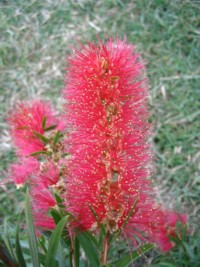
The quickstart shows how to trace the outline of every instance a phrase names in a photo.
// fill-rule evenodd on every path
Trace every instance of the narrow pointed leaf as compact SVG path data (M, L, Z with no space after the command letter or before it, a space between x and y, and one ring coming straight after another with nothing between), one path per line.
M121 228L118 230L112 235L111 236L109 242L110 243L111 243L120 235L122 231L125 227L129 221L132 216L133 213L135 209L137 203L139 199L138 197L133 204L123 224Z
M90 239L97 249L100 249L100 244L99 243L93 234L88 231L85 231L81 234L83 235L89 239Z
M59 242L58 249L57 257L58 259L59 267L66 267L66 259L64 249L61 243L62 242Z
M63 153L61 157L64 158L64 157L69 155L69 153L64 153L64 155Z
M180 239L185 240L186 240L187 234L187 225L184 225L182 231L182 238Z
M19 228L17 225L16 234L16 253L18 261L18 262L20 265L20 267L26 267L26 265L23 254L19 239Z
M82 247L85 252L86 255L88 259L89 260L92 267L99 267L100 265L98 256L98 252L96 248L95 247L92 242L84 232L77 236L78 240L79 240Z
M54 195L57 205L59 205L63 203L63 201L61 197L56 193L54 193Z
M37 151L32 153L31 152L31 156L41 155L41 154L45 155L49 155L49 152L45 151Z
M35 131L34 132L34 133L42 142L46 144L47 143L49 142L49 139L43 135L42 135L39 133Z
M155 245L153 244L148 243L141 246L141 247L136 250L132 252L131 252L123 257L119 260L112 263L111 266L120 267L125 267L129 265L129 264L135 260L141 255L145 253L151 249L155 247Z
M55 262L55 258L56 252L58 248L59 242L60 242L62 233L65 226L66 225L67 217L63 217L58 224L56 228L53 232L49 241L49 245L46 257L45 266L46 267L52 267L56 266Z
M92 206L93 205L88 205L97 223L98 223L99 219L98 215L95 210Z
M42 265L42 267L45 263L46 256L44 254L40 253L38 253L39 257L39 260ZM21 246L23 247L22 248L24 255L30 256L30 249L26 247Z
M40 267L39 257L38 253L37 242L34 228L33 221L33 217L32 217L30 201L29 195L29 191L27 190L26 194L25 203L25 211L26 221L27 233L30 250L30 254L32 259L33 265L35 267Z
M46 116L44 116L42 120L42 128L45 129L46 125Z
M195 260L195 256L191 248L186 242L182 241L182 245L183 245L188 255L191 260L191 262L194 262Z
M6 233L4 237L3 238L4 244L5 242L6 249L9 253L14 261L18 260L17 259L15 254L11 243L9 237L7 233Z
M158 266L158 264L152 265L150 266L153 267L177 267L177 265L175 265L172 263L161 262L161 264L160 262Z
M5 244L6 248L16 262L17 258L13 249L10 239L7 228L7 219L5 219L4 224L4 234L2 238Z
M80 246L79 241L77 237L75 237L74 246L74 251L75 261L76 267L79 267L80 251Z
M47 251L46 244L45 245L46 241L44 235L41 235L38 239L38 241L42 249L42 252L43 250L46 255Z
M139 199L138 197L134 202L129 212L127 217L126 218L126 219L123 224L122 227L122 229L124 229L130 219L131 218L134 211L137 203Z
M62 218L60 213L57 211L57 210L53 209L51 210L51 214L53 218L56 225L58 224L61 219Z
M53 130L58 126L56 125L52 125L44 129L44 131L48 131Z
M102 224L100 224L100 229L101 229L99 237L99 242L100 246L102 246L104 237L105 237L106 233L105 226Z
M60 136L60 131L58 130L55 135L53 139L53 144L56 145L56 143L57 143Z
M181 242L178 237L174 237L170 235L167 237L177 245L179 245Z

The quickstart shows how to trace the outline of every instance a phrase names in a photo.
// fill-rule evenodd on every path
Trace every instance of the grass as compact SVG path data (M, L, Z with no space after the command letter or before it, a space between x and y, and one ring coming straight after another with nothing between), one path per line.
M18 99L31 99L41 97L50 98L56 106L60 106L58 99L63 83L66 57L70 50L70 46L78 40L85 42L92 39L96 39L96 34L104 39L108 36L126 36L129 41L136 44L138 51L143 52L143 57L147 63L149 82L151 89L151 97L150 102L152 113L152 118L155 125L155 143L156 165L157 172L155 178L159 185L160 198L168 207L177 209L178 211L188 213L191 231L197 231L200 215L200 155L199 151L200 141L199 135L200 101L199 85L200 79L200 43L199 39L200 31L200 1L181 1L152 0L130 1L116 0L94 1L81 0L73 1L34 0L28 1L22 0L8 1L0 1L0 84L1 100L0 111L1 115L0 124L0 151L1 169L5 170L8 163L14 158L5 118L8 111ZM0 217L10 216L10 221L15 220L13 194L14 188L10 187L10 194L2 191L1 198L3 205L0 209ZM20 204L20 197L17 192L17 198Z

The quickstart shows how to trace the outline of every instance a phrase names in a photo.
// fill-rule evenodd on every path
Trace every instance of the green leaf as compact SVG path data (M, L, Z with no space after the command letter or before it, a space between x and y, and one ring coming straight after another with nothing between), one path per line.
M61 243L60 241L58 245L58 249L57 256L59 265L57 266L62 267L66 267L66 260L64 248Z
M187 225L184 225L182 229L182 238L180 238L184 241L186 241L187 235Z
M53 232L49 241L49 245L46 257L45 266L46 267L52 267L56 266L55 262L54 258L55 259L56 252L58 248L59 242L60 242L62 233L64 228L66 224L67 218L67 216L66 216L61 219L56 228Z
M53 144L56 145L56 143L57 143L60 136L60 131L58 130L55 135L53 139Z
M62 218L61 214L56 210L54 209L53 208L50 212L53 218L56 225L57 225Z
M83 249L84 250L87 257L90 262L92 267L99 267L100 265L98 256L98 252L97 250L90 239L89 238L87 234L84 234L87 232L84 232L77 236L77 237L80 242L81 245Z
M9 237L7 233L3 238L4 244L5 242L6 250L7 251L8 251L9 256L10 254L10 258L12 258L12 260L16 262L17 258L15 254L11 243Z
M131 262L135 260L141 255L153 248L156 246L153 244L148 243L141 246L141 247L134 251L129 253L119 260L112 263L111 266L120 267L125 267L131 263Z
M125 227L132 216L133 213L135 209L137 203L139 199L139 196L134 202L125 220L121 228L118 230L112 235L111 236L109 242L110 243L111 243L120 235L122 231Z
M45 261L46 258L44 254L40 253L38 253L39 257L39 260L42 265L44 265ZM23 247L22 245L22 247L24 254L27 254L25 255L30 256L30 249L26 247Z
M75 262L75 266L78 267L79 267L80 252L80 246L79 241L77 237L75 237L74 244L74 250Z
M39 133L35 131L34 132L34 133L42 142L46 144L47 143L49 142L49 139L43 135L42 135Z
M46 245L45 242L46 244L46 240L44 236L45 235L41 235L38 239L38 241L41 247L45 254L47 253Z
M134 211L137 203L139 199L139 197L137 198L136 199L133 204L128 214L128 215L125 220L121 228L122 229L124 229L130 219L131 218Z
M37 151L32 153L31 152L31 156L42 155L40 154L49 155L49 152L45 151Z
M45 129L46 125L46 116L44 116L42 120L42 128Z
M38 267L40 266L39 257L38 253L37 242L34 229L32 213L31 212L31 208L30 201L29 192L27 189L26 193L25 204L25 211L26 221L27 233L30 250L30 254L32 259L33 265L34 267Z
M86 237L91 240L97 249L100 249L100 244L99 243L93 234L88 231L84 231L82 234Z
M151 266L153 267L176 267L178 266L171 263L161 262L161 263L154 265Z
M8 232L7 225L7 219L5 219L4 224L4 233L3 238L2 238L6 246L6 248L16 262L17 258L13 249L13 246L12 246Z
M69 155L69 153L65 153L60 156L63 158L64 158L64 157Z
M26 265L23 254L19 239L19 228L17 225L16 234L16 253L18 261L18 262L20 265L20 267L26 267Z
M178 237L176 237L178 236L174 237L170 235L167 237L177 245L181 244L180 243L180 241Z
M98 223L99 219L98 215L95 210L92 206L93 205L88 204L90 205L88 205L91 211L91 212L93 215L97 223Z
M99 243L101 247L103 243L103 240L106 234L106 230L104 225L102 224L100 224L100 229L101 229L99 237Z
M44 131L48 131L53 130L58 126L56 125L52 125L44 129Z
M192 262L193 261L194 263L195 259L195 256L191 248L186 242L182 241L182 243L188 255Z
M58 205L63 203L63 201L61 197L56 193L54 191L54 195L56 202Z

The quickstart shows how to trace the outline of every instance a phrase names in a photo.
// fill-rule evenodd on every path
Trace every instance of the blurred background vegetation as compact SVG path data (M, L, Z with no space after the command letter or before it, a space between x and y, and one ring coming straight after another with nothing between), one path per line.
M138 51L142 53L147 65L151 96L150 103L155 133L154 140L155 144L156 166L155 180L158 185L160 199L169 208L175 208L178 212L188 213L190 231L193 236L189 244L195 248L191 252L194 258L199 233L198 228L200 217L200 113L200 1L168 0L141 0L137 1L125 0L79 0L75 1L53 0L30 0L0 0L0 115L0 166L2 173L6 172L7 165L14 160L14 151L11 145L6 118L8 112L19 99L28 99L43 98L52 100L56 107L60 108L60 92L63 86L66 59L72 46L78 41L85 42L89 40L96 40L96 34L104 40L108 36L118 36L122 38L126 36L128 40L136 45ZM0 220L1 230L6 218L11 229L18 219L18 215L23 211L23 196L13 185L6 191L1 188L0 201ZM144 265L140 262L137 266L150 266L146 257ZM171 266L171 265L157 265L155 266Z

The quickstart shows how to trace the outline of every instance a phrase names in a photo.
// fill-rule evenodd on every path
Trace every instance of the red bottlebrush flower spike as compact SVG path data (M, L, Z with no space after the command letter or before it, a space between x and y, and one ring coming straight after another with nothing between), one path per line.
M56 202L52 194L49 190L45 188L41 188L41 185L39 184L40 187L36 184L32 186L31 191L32 200L32 204L35 226L39 228L48 229L54 229L55 228L55 224L53 219L50 214L50 210L56 207Z
M57 184L59 180L59 176L60 170L58 166L54 163L51 161L44 163L41 167L41 171L37 178L38 182L42 187L47 188L50 186L53 186Z
M130 231L140 237L141 233L152 239L158 225L163 223L163 216L152 196L156 193L152 188L152 182L149 178L152 171L152 152L148 140L151 134L151 130L148 121L149 112L147 106L148 89L145 75L145 68L139 54L135 53L135 47L125 41L114 41L110 40L106 43L90 43L74 51L74 54L70 57L65 89L62 94L66 100L65 118L69 132L66 138L65 143L71 155L68 166L69 175L66 195L68 211L74 214L83 229L96 228L101 222L105 225L107 230L111 233L119 229ZM137 205L133 208L135 201Z
M10 166L9 175L10 179L18 186L20 186L27 182L32 174L33 173L37 173L39 169L39 162L34 158L33 157L29 158L22 157L21 159L20 157L20 162L15 164L13 164Z
M161 225L160 224L159 230L155 237L155 238L160 246L161 250L165 252L169 251L170 249L174 247L175 243L170 240L169 236L175 237L180 234L177 231L177 223L179 223L183 226L186 225L188 220L186 215L177 213L178 212L165 211L163 215L165 218L165 224ZM181 238L181 237L182 236L178 237Z
M11 127L11 134L18 153L19 163L11 165L9 176L9 180L13 180L18 186L27 182L32 196L31 200L33 211L35 226L50 229L55 227L54 221L51 217L50 210L56 208L56 202L54 198L54 193L60 194L59 193L64 190L61 177L66 171L63 155L65 151L61 140L64 128L64 123L59 119L49 103L42 101L37 100L33 101L25 102L19 104L11 114L8 120Z
M21 156L25 156L29 155L34 152L39 151L45 150L45 146L43 141L38 138L37 134L44 135L44 129L42 126L42 122L46 117L46 123L45 127L47 128L53 125L56 125L56 128L59 129L63 127L55 116L54 112L51 107L50 104L43 101L36 100L32 101L18 104L18 105L10 115L8 120L11 127L11 135L15 145L17 149L18 154Z

